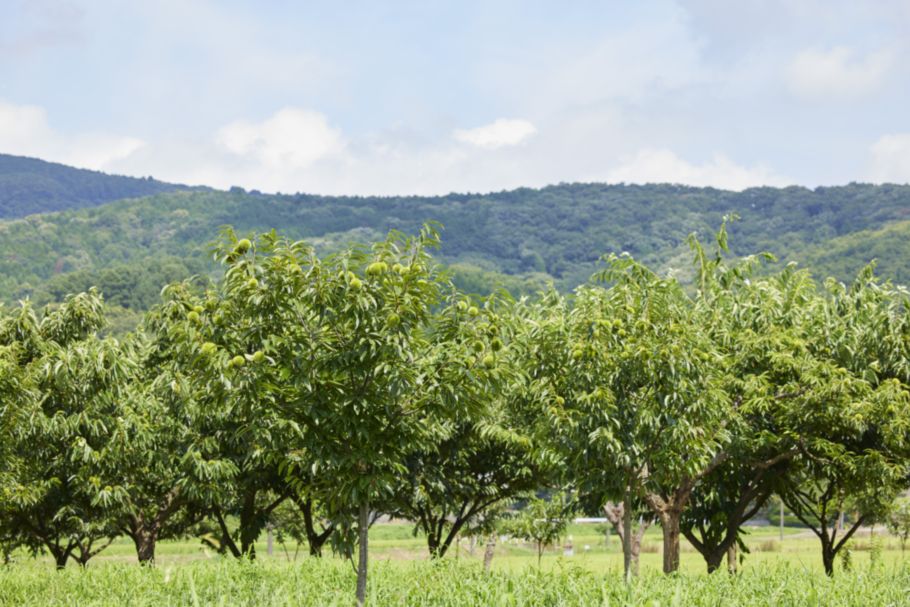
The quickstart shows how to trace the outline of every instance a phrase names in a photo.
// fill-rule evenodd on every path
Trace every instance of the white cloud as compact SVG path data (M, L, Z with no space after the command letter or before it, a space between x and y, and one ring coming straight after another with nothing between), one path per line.
M38 157L79 167L100 170L107 169L112 164L129 156L146 144L138 138L99 133L86 132L75 134L64 134L53 129L48 122L45 110L39 106L13 104L0 101L0 152L11 154Z
M910 182L910 133L897 133L881 136L871 147L871 160L869 169L867 173L867 178L875 182L896 182L905 183Z
M764 166L740 166L721 154L703 163L689 163L665 147L647 147L642 136L636 136L621 112L587 114L582 111L539 128L525 119L501 119L477 128L456 130L451 138L419 140L394 130L351 138L333 126L324 114L305 108L285 107L262 121L234 120L201 139L163 140L148 145L135 138L96 133L62 134L52 128L42 107L0 103L0 148L2 152L35 156L79 166L135 175L152 175L165 180L226 188L235 185L271 191L335 194L440 194L452 191L488 191L525 186L537 187L561 181L598 180L633 182L670 182L738 190L755 185L781 185L787 181ZM885 155L886 142L875 148ZM641 151L625 155L631 147ZM610 170L602 171L605 161Z
M295 169L306 168L321 159L339 154L344 150L345 144L340 132L329 125L325 116L315 111L297 108L284 108L262 122L254 123L239 121L228 124L218 131L217 142L233 154L252 158L271 169Z
M849 47L839 46L828 50L808 49L797 54L788 66L786 76L791 91L798 95L809 98L842 97L858 97L871 93L881 85L894 62L893 52L882 50L861 55Z
M787 180L762 166L752 167L744 167L736 164L723 155L717 154L708 162L698 165L688 162L666 149L644 149L631 157L627 157L622 164L607 173L607 180L611 182L644 183L675 183L696 186L711 186L719 188L739 191L749 187L765 185L787 185Z
M492 123L471 129L458 129L453 132L453 138L457 141L486 149L495 149L519 144L536 134L537 129L530 121L519 119L498 119Z
M514 128L502 119L479 129L466 130L459 138L430 141L415 140L406 132L387 131L367 137L349 138L331 127L323 115L299 108L282 110L261 123L238 121L218 130L208 143L187 142L150 146L119 166L126 174L152 174L167 180L226 188L235 185L267 191L376 195L418 194L428 195L459 191L493 191L524 186L538 187L562 181L667 182L738 190L755 185L785 185L788 181L764 166L740 166L721 154L703 163L689 163L665 147L650 148L628 128L622 113L611 113L607 120L601 115L575 114L576 122L561 120L540 129L523 120ZM638 146L639 153L622 155ZM603 171L605 161L612 170Z

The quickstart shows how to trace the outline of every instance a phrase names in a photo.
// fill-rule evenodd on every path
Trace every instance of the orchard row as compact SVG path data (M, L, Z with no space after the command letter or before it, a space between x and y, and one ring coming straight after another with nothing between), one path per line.
M0 315L0 482L0 540L7 554L17 548L49 552L60 567L72 559L84 564L118 535L131 537L141 562L153 562L157 540L208 527L211 544L236 557L255 557L255 542L279 511L295 510L313 556L328 546L358 561L358 599L366 596L367 529L380 513L409 519L424 534L431 556L442 557L460 533L490 534L508 505L535 495L560 490L560 507L608 513L621 534L628 574L636 569L635 519L660 521L665 572L678 569L681 535L701 553L712 571L739 542L742 527L775 493L819 537L825 569L831 574L837 553L862 524L883 519L910 479L910 324L908 291L876 280L870 266L850 285L815 281L808 271L765 263L765 257L729 258L724 227L709 250L692 237L694 279L664 276L626 256L605 258L605 269L569 296L551 291L517 302L503 294L481 299L458 292L429 254L439 237L429 226L412 238L394 232L382 243L323 256L303 242L289 242L272 233L239 240L227 230L217 250L224 276L208 286L195 281L169 285L138 328L120 341L104 336L105 310L97 292L81 293L39 313L25 303Z

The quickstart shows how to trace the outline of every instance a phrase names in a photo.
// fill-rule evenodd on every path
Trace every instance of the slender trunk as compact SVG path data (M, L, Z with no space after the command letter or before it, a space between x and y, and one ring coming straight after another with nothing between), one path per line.
M366 500L360 504L358 523L359 543L359 559L357 573L356 595L358 606L364 606L366 598L368 565L368 543L369 521L369 505Z
M227 524L221 511L216 508L213 512L222 534L221 541L218 550L220 554L230 550L231 555L236 558L240 558L242 554L241 550L236 545L227 526Z
M427 541L428 551L431 559L436 559L440 557L440 541L438 537L434 531L430 531L427 535Z
M631 572L634 577L638 577L639 573L640 551L644 535L647 529L650 525L650 521L646 522L644 518L640 516L638 523L638 528L635 533L633 543L631 547Z
M865 516L857 516L855 521L848 527L844 525L845 532L838 540L836 527L833 532L827 527L830 519L827 515L834 493L833 487L829 488L822 497L817 511L805 511L798 507L790 507L791 511L807 526L811 529L819 539L822 546L822 558L825 571L828 576L833 576L836 557L839 551L843 548L864 522ZM806 497L794 490L794 498L799 505L804 505L798 500L807 501ZM840 509L834 511L834 515L839 517Z
M55 551L53 554L55 562L55 566L57 570L61 570L65 569L68 560L70 555L69 551Z
M245 496L244 503L241 509L239 525L240 537L241 544L240 549L242 555L254 561L256 556L255 549L255 544L261 530L261 527L257 519L256 498L256 491L251 491Z
M538 569L540 569L543 550L543 543L541 542L537 542L537 554L538 558L537 561Z
M483 566L485 572L490 572L492 560L494 556L496 543L496 533L491 533L488 537L485 548Z
M834 572L834 563L836 555L831 546L827 543L823 543L822 555L823 559L823 563L826 575L833 576Z
M737 572L737 546L734 542L727 550L727 564L729 573L734 574Z
M267 526L267 554L269 557L273 556L273 539L272 526L270 522Z
M629 519L629 530L631 537L631 544L629 548L629 573L633 576L637 576L639 572L639 556L644 535L651 523L650 519L639 516L638 525L635 531L631 533L633 527ZM625 505L614 505L611 501L604 505L604 512L620 541L624 551L624 560L626 544L623 538L627 537L625 527L626 518L625 513ZM606 535L609 539L609 527Z
M632 569L632 524L631 519L632 513L631 494L631 490L628 486L624 495L623 506L623 517L622 522L623 526L622 541L624 565L624 575L626 582L630 582L633 574Z
M330 524L324 527L322 532L317 532L313 515L313 504L312 500L294 497L293 499L303 514L305 530L310 557L322 557L322 548L333 532L333 525Z
M670 508L661 515L661 522L663 533L663 572L667 574L676 572L679 568L680 550L680 513Z

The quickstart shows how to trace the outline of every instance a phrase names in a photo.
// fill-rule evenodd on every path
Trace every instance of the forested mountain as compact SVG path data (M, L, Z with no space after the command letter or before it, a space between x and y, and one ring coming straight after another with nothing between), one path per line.
M113 304L137 311L155 302L161 284L193 274L207 274L213 267L207 247L222 225L233 225L240 233L275 228L290 237L306 239L326 251L349 242L379 239L391 228L413 233L427 220L443 224L441 259L452 267L462 288L483 293L498 283L515 292L530 291L551 281L567 290L588 279L604 253L625 251L664 270L692 271L686 236L694 231L705 237L713 233L728 213L742 217L730 227L732 249L740 255L769 250L783 261L793 260L810 265L815 274L847 279L872 258L878 258L882 275L910 283L910 186L854 184L827 188L757 188L739 192L669 185L564 184L538 189L523 189L482 195L457 194L435 197L329 197L309 195L268 195L241 191L177 191L88 208L0 222L0 291L6 301L29 296L41 303L97 284Z
M95 206L116 200L145 196L184 188L184 186L166 183L149 178L137 178L105 174L100 172L75 168L32 158L0 154L0 218L11 218L40 213Z

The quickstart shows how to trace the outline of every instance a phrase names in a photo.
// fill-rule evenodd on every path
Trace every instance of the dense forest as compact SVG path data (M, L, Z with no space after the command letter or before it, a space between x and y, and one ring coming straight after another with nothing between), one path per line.
M184 186L166 183L150 178L138 178L105 174L100 172L76 168L32 158L0 154L0 218L11 218L40 213L95 206L120 199L140 197L184 188Z
M693 273L686 243L688 233L710 234L727 214L741 217L730 228L735 254L767 250L783 261L796 261L811 268L815 275L848 279L873 258L878 260L878 274L904 284L910 281L910 186L854 184L822 188L756 188L739 192L671 185L566 184L485 194L453 194L435 197L333 197L310 195L268 195L253 191L174 190L136 199L132 196L178 187L151 180L114 177L26 159L0 156L0 199L14 201L0 206L3 214L20 213L30 216L0 222L0 299L9 303L27 297L39 304L61 300L64 295L98 286L114 309L126 314L125 326L156 301L161 285L193 275L208 276L214 271L208 244L221 226L230 225L243 234L277 228L288 237L305 239L323 252L337 250L349 243L376 241L393 229L414 233L427 220L440 223L443 236L439 259L449 266L460 289L481 294L501 286L515 293L532 292L551 282L565 292L588 280L603 254L625 251L665 272L672 270L684 280ZM32 215L51 208L96 205L106 197L132 197L98 206ZM9 185L32 174L28 192Z

